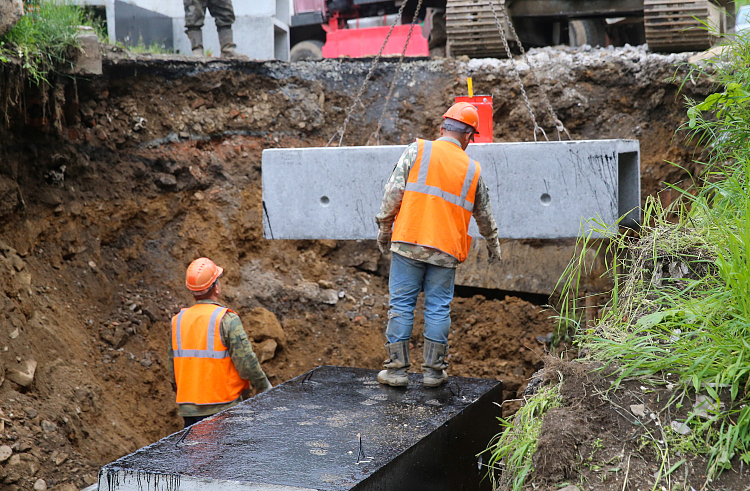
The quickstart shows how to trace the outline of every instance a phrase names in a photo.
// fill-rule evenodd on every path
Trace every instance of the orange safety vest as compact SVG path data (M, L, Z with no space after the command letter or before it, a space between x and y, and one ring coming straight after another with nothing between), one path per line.
M243 391L249 387L249 382L241 378L234 365L221 339L220 328L221 322L228 309L214 304L198 303L187 309L182 309L172 320L172 347L174 355L174 369L177 388L176 403L188 403L201 405L228 403L237 399Z
M471 241L468 229L473 210L477 185L481 170L479 163L473 160L459 147L449 141L432 141L417 139L418 149L416 160L409 174L401 206L395 221L392 240L434 248L453 256L462 262L467 258Z

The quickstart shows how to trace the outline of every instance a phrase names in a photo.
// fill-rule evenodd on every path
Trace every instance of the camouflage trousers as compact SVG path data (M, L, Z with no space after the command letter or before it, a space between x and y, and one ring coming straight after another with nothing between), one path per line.
M210 12L211 16L214 17L217 28L230 27L235 22L235 17L232 2L231 0L183 0L185 12L185 21L186 29L201 29L204 24L204 20L206 9Z

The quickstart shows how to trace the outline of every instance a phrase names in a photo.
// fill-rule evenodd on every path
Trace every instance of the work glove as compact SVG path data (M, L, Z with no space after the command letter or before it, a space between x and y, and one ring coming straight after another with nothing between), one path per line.
M390 251L391 243L391 233L385 233L381 230L378 235L377 241L378 247L381 253L385 255Z
M489 257L488 261L490 266L491 265L499 264L502 260L501 250L500 245L497 239L492 242L487 241L487 248Z

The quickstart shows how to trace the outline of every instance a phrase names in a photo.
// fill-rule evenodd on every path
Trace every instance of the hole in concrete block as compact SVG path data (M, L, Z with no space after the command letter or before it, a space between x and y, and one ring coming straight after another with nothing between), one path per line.
M640 221L640 180L639 157L638 152L623 152L618 154L618 214L624 217L620 223L621 226L632 228L638 228Z
M326 196L322 196L320 199L320 202L322 206L327 207L330 203L330 199Z
M549 206L551 202L551 197L549 194L545 193L543 193L540 198L540 201L543 206Z

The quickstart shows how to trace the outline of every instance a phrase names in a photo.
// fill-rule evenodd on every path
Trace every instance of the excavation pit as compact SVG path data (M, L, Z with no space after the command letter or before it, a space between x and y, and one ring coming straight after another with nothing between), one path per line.
M487 457L477 457L497 431L498 403L502 402L502 383L494 380L452 377L446 385L432 389L423 388L420 374L409 374L408 388L391 388L377 383L375 370L327 366L315 369L254 398L103 467L99 476L99 491L160 490L267 490L280 491L303 490L430 490L491 489L483 463Z

